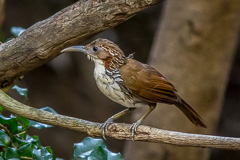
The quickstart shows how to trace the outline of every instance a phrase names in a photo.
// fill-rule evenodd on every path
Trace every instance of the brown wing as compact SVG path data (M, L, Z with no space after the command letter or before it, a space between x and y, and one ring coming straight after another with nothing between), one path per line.
M156 70L152 67L146 64L143 64L137 61L132 59L128 59L128 63L120 68L121 76L123 80L124 85L129 89L130 89L133 94L133 95L150 103L159 103L157 102L164 103L173 104L179 108L189 119L193 124L206 128L206 124L203 121L199 114L178 95L174 86L162 75Z
M177 102L178 98L176 94L176 90L174 86L162 75L156 70L152 67L146 64L143 64L137 61L132 59L128 59L128 63L120 68L121 75L124 83L126 87L130 89L135 96L146 101L150 103L168 103L172 104Z

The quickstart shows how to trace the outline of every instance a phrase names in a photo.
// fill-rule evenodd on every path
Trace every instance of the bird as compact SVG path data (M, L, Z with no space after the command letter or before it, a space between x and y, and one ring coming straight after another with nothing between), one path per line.
M105 134L108 130L109 125L113 123L117 119L129 112L141 107L149 107L146 113L141 116L137 121L130 126L131 135L133 139L136 132L137 135L137 128L142 122L156 107L156 103L163 103L175 106L182 111L185 115L194 125L206 128L207 127L200 115L185 101L180 97L172 83L154 68L147 64L142 63L134 59L132 53L127 57L118 45L107 39L99 38L84 46L83 45L67 47L60 52L77 52L86 54L88 59L94 62L95 66L94 71L94 78L98 87L103 94L113 101L127 107L124 110L110 117L103 123L99 127L102 131L103 138L106 139Z

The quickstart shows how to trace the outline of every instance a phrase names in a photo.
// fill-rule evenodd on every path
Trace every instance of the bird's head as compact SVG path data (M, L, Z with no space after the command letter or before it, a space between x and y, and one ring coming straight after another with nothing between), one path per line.
M84 46L72 46L64 49L60 52L79 52L83 53L87 55L88 59L92 60L95 64L95 65L98 64L104 65L109 71L115 70L117 69L126 63L127 59L123 52L117 45L110 41L106 39L100 39L100 38Z

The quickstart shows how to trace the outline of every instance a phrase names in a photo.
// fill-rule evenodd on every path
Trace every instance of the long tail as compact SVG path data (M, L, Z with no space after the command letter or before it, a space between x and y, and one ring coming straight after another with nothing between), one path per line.
M179 100L178 102L174 104L176 106L183 112L194 125L199 126L206 128L207 128L207 126L202 119L198 113L189 105L182 99L181 100L180 96L178 96Z

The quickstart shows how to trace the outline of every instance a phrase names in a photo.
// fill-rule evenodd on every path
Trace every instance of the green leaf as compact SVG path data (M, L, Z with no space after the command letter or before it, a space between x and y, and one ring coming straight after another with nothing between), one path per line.
M105 146L104 141L101 139L95 139L90 137L86 137L83 141L79 143L75 143L74 146L74 158L77 159L75 158L80 158L84 159L88 157L89 157L93 150L98 148L100 145L103 149Z
M4 109L5 108L0 105L0 111L1 113Z
M39 141L39 137L37 136L31 136L27 135L25 140L29 143L31 143L36 144L34 145L41 143Z
M8 136L9 135L4 132L4 131L0 131L0 146L8 147L10 144L10 137Z
M46 148L49 153L53 155L53 149L52 151L51 147L47 146Z
M54 127L51 125L45 124L43 123L30 120L29 121L29 127L33 127L38 129L49 128ZM53 109L52 108L47 106L47 107L42 108L39 110L43 110L46 111L56 114L58 113Z
M19 159L20 157L17 150L14 148L8 147L5 153L4 158L8 160L11 159L16 158L14 159Z
M7 118L0 114L0 123L4 125L8 125L9 127L10 132L14 134L18 132L18 123L15 117Z
M17 91L19 95L26 97L24 98L27 99L27 97L28 89L26 88L21 88L16 85L15 85L11 88Z
M38 149L35 149L32 151L33 157L34 160L52 160L53 159L53 155L50 153L46 147L45 147L41 149L36 150Z
M23 127L23 129L29 128L29 126L30 120L27 119L23 117L19 116L18 115L17 120L20 121Z
M26 144L22 146L18 149L20 156L32 157L32 150L38 148L36 147L31 143L27 143L29 144Z
M12 39L12 38L16 38L16 37L20 36L20 34L26 30L27 29L25 29L21 27L11 27L11 29L10 30L13 35L13 36L9 38L4 42L6 42ZM1 35L2 35L0 31L0 37L1 39ZM5 36L4 34L3 36Z
M47 106L39 109L42 110L46 111L56 114L58 113L52 108Z
M108 160L107 155L108 157L108 154L106 150L103 150L105 149L101 146L100 146L95 149L93 151L88 158L88 159L97 160Z
M21 121L24 127L24 129L31 127L38 128L36 129L50 128L54 126L46 124L40 122L32 121L34 120L29 120L23 117L17 117L17 120Z
M111 160L123 160L123 159L120 153L114 153L108 150L103 140L101 139L95 139L90 137L86 137L82 142L74 144L74 159L80 160L89 160L87 159L96 160L106 160L104 159Z
M34 160L42 160L41 152L39 148L39 150L35 149L32 151L33 156L32 156Z
M13 142L19 145L24 145L30 143L26 140L21 138L17 135L15 135L11 138L13 138Z
M3 159L4 157L4 152L2 150L0 153L0 160L5 160Z
M38 136L32 136L32 137L28 135L25 136L27 137L22 137L21 139L18 135L14 135L13 138L13 142L18 144L19 145L24 145L30 143L35 144L33 145L39 146L40 145L39 138Z
M27 29L20 27L11 27L11 33L16 37L17 37Z
M29 119L30 124L29 122L29 126L39 129L48 128L54 127L51 125L45 124L43 123L30 120Z

